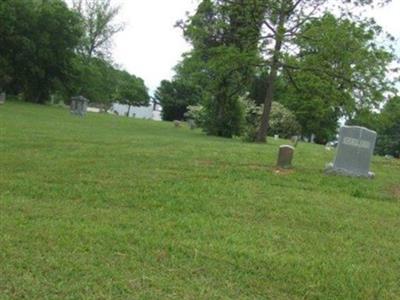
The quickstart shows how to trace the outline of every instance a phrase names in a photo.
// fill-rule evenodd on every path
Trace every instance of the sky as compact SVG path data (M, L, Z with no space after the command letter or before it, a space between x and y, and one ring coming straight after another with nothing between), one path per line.
M114 39L113 57L116 63L129 72L144 79L146 84L152 93L157 88L161 80L166 79L171 79L174 74L173 68L180 60L183 53L190 50L190 45L185 41L179 28L174 28L175 21L185 18L186 12L193 12L197 6L198 0L112 0L117 5L121 5L121 11L118 17L118 21L125 23L125 30L117 34ZM383 8L377 8L366 12L367 15L375 18L378 24L397 39L397 52L400 57L400 0L394 0L391 4Z

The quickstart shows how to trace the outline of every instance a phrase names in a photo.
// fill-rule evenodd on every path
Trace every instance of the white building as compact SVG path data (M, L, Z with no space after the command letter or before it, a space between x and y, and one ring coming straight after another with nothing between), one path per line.
M129 117L133 117L141 119L149 119L154 120L161 121L161 107L158 105L154 105L152 104L148 106L141 106L139 107L131 106L129 110L129 106L124 104L114 103L112 107L109 111L111 113L117 114L121 116L127 116L128 110L129 112Z

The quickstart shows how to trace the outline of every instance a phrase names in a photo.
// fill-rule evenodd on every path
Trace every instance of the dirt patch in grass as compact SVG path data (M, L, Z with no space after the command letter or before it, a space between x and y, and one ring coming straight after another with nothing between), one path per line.
M289 175L294 173L294 169L287 169L279 168L275 168L273 171L274 174L279 175Z
M397 186L392 186L389 190L390 195L392 195L395 199L400 200L400 186L396 185Z
M196 160L196 164L201 165L210 166L215 164L214 161L210 160Z

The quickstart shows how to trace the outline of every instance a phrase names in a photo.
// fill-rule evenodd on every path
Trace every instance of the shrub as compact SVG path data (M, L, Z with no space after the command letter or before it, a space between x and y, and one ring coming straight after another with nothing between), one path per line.
M281 104L276 102L272 103L270 118L269 135L279 134L282 138L290 138L291 136L298 135L301 131L301 127L297 121L293 113ZM258 105L246 96L239 99L244 108L245 116L245 123L243 127L243 132L242 134L243 140L250 142L254 142L260 125L263 109L263 105Z
M205 118L205 111L203 106L199 105L192 105L187 107L187 111L184 115L185 119L189 120L189 119L194 121L195 125L198 127L202 127L204 126Z

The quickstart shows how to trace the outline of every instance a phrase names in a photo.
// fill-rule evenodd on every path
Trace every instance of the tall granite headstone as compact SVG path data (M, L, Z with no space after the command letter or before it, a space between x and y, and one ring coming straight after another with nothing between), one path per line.
M374 150L377 134L373 131L363 127L353 126L343 126L341 129L338 143L336 156L334 162L327 167L326 172L329 173L334 173L342 175L361 177L374 177L373 173L369 171L371 161Z
M71 99L71 103L70 110L71 108L71 113L77 115L82 116L82 117L86 115L88 104L89 100L85 98L82 96L78 96L76 97L72 97Z

